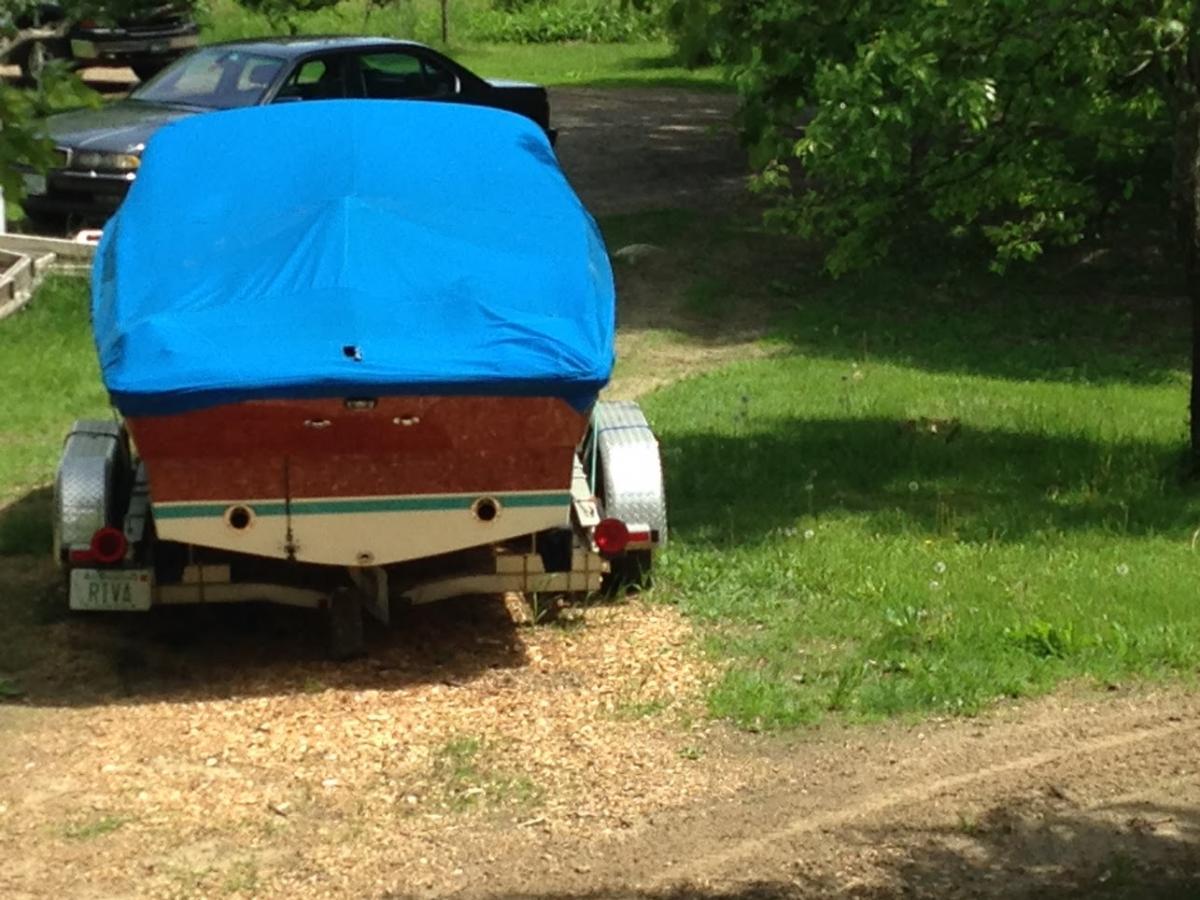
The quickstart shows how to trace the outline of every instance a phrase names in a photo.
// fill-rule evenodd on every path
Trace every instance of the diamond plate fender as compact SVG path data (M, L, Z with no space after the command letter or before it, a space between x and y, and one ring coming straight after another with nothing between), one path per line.
M659 445L640 407L633 401L600 401L594 409L584 465L592 465L592 487L603 503L604 515L618 518L627 523L648 525L657 535L657 546L666 545L668 535L666 501Z
M119 492L127 480L125 471L128 467L127 450L122 428L118 423L110 420L76 420L68 434L58 468L54 488L54 556L60 562L69 549L88 546L94 532L105 525L116 524L121 513Z

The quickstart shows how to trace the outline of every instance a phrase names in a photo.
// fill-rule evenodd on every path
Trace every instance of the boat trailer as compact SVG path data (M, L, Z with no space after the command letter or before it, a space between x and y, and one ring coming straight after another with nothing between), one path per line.
M599 401L593 409L587 431L574 457L568 503L564 506L561 527L431 557L387 565L332 566L261 557L158 539L148 471L120 420L77 420L67 435L54 483L54 557L64 571L71 611L145 611L172 605L264 602L320 610L328 617L331 654L340 659L364 653L363 613L388 626L395 606L422 605L460 596L520 593L530 600L537 616L557 606L545 598L581 599L596 595L614 595L648 583L654 552L668 541L666 505L659 445L640 407L633 401ZM475 517L492 499L484 495L471 505Z

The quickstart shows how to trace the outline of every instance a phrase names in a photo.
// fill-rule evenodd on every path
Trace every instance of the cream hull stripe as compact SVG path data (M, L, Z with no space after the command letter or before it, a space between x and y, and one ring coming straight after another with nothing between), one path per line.
M184 518L158 518L156 527L159 539L259 556L341 566L363 565L366 558L374 565L385 565L513 539L549 529L569 527L571 506L567 504L501 507L499 513L489 521L480 520L465 508L297 515L289 519L281 515L254 517L246 528L234 529L224 516L207 515Z

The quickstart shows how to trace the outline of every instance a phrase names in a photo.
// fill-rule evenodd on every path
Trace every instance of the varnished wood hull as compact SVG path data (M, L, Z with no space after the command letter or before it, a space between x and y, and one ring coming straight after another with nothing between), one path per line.
M156 526L160 538L260 555L336 565L380 565L448 552L567 524L573 457L588 420L563 401L551 398L439 397L385 397L372 399L257 400L168 416L131 418L127 424L148 471ZM488 502L497 514L488 518Z

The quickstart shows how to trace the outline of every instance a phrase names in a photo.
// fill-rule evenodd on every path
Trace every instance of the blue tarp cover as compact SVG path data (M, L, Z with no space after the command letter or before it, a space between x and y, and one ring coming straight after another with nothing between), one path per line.
M297 103L199 115L162 128L149 143L136 183L102 238L93 270L92 314L103 379L118 408L127 415L169 414L246 399L401 394L550 395L586 409L610 375L613 359L614 295L610 265L597 227L567 182L542 130L521 116L486 108L413 101L333 101Z

